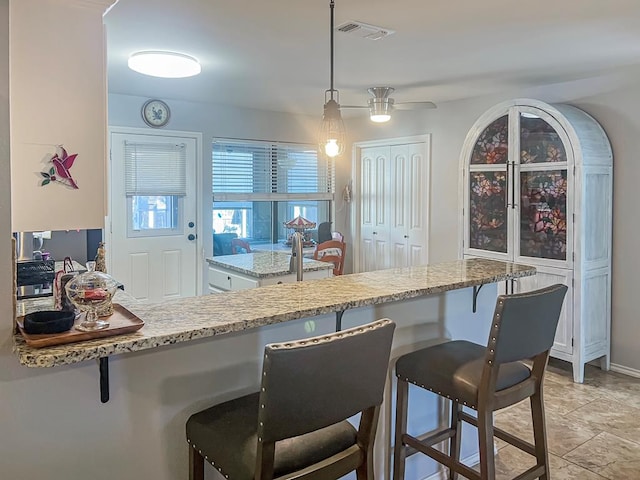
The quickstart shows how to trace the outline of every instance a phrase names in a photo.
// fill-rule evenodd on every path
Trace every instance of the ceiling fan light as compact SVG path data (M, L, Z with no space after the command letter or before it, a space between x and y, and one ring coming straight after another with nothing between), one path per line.
M370 116L370 120L376 123L383 123L388 121L391 119L391 115L385 114L373 114L371 115Z
M389 121L391 118L391 113L394 101L393 99L389 98L373 98L368 100L368 104L370 112L370 117L371 121L378 123L383 123Z
M197 59L188 55L174 52L162 51L142 51L133 53L129 58L128 63L129 68L135 71L146 75L164 78L183 78L198 75L201 71L201 66Z

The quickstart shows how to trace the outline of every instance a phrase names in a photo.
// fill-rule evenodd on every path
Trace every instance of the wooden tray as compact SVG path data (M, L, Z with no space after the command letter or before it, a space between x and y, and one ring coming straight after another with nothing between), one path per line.
M113 303L114 313L108 317L100 317L109 319L109 327L91 332L78 331L73 326L69 331L53 334L29 334L24 331L23 324L24 317L19 317L17 320L18 327L27 344L32 347L37 348L72 343L87 340L129 333L139 330L144 324L144 322L120 304ZM85 313L76 318L75 324L81 323L84 319Z

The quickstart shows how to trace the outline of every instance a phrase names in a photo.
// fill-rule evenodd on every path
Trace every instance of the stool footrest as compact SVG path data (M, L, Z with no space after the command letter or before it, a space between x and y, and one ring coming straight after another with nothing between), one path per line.
M535 446L501 429L493 427L493 435L510 444L531 455L536 456ZM477 419L465 412L461 412L459 415L460 419L478 428Z
M403 442L404 444L405 437L409 437L419 442L423 445L430 446L442 442L451 438L455 435L454 431L451 429L445 429L432 433L427 433L422 435L418 437L413 437L407 434L403 435ZM408 447L406 453L406 457L413 455L419 451L412 447Z
M413 449L427 455L435 460L439 463L461 474L470 480L481 480L481 476L476 471L465 465L453 459L449 456L430 446L423 443L416 438L404 433L402 437L404 444Z
M513 480L531 480L538 479L545 471L545 467L536 465L514 478Z

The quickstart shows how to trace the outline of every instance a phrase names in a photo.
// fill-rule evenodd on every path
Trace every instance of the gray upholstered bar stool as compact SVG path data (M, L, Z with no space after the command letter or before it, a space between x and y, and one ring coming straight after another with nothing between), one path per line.
M543 402L543 379L567 287L558 284L537 291L498 297L487 347L466 341L452 341L419 350L400 357L396 363L397 397L394 457L394 480L404 479L405 460L407 456L417 452L424 453L449 468L449 480L455 480L459 473L471 480L495 480L494 435L536 457L536 465L517 477L517 480L550 479ZM451 400L451 423L449 427L417 437L407 434L408 386L409 382ZM531 401L535 446L493 426L493 412L527 398ZM480 474L459 461L461 424L462 420L477 426L479 439ZM449 456L432 446L449 439ZM478 411L475 417L463 411L463 405Z
M217 405L191 416L185 425L189 444L190 480L204 479L204 461L208 462L229 480L314 479L337 479L349 472L356 470L358 480L374 480L372 453L380 406L382 402L395 323L387 318L369 324L323 336L285 343L267 345L265 349L261 388L259 392ZM346 419L360 412L361 416L357 431Z

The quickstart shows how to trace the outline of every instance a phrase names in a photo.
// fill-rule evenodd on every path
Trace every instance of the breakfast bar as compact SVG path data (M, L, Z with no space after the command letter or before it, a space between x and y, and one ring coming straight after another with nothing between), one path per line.
M16 335L14 350L22 364L29 367L52 367L71 364L107 356L156 348L167 345L242 331L282 322L408 299L534 275L536 269L525 265L482 259L467 259L427 266L375 271L320 280L269 286L247 292L228 292L223 295L210 295L187 298L155 304L137 302L124 293L118 293L115 300L145 322L145 327L135 333L46 348L33 348L28 346L20 335Z

